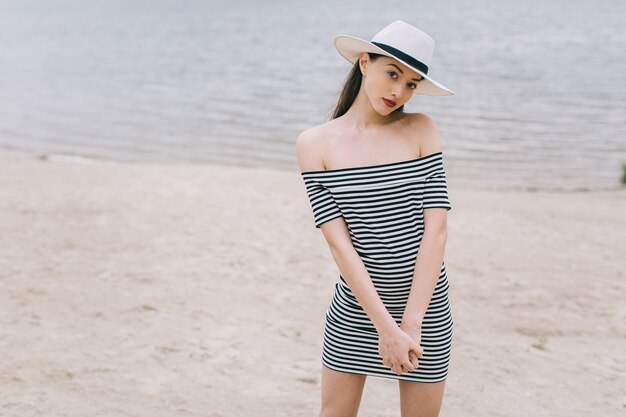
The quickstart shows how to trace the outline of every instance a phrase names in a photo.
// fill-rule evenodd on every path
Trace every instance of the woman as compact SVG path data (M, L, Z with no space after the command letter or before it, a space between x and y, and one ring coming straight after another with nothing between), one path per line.
M369 41L345 35L335 37L334 44L340 54L354 64L331 120L301 132L296 141L297 159L314 214L315 226L321 229L340 272L334 295L327 310L322 357L322 403L320 416L356 416L366 377L370 375L399 380L401 417L439 415L450 355L453 324L448 299L448 282L443 258L446 240L447 211L452 208L448 199L441 143L437 128L431 117L420 113L404 113L404 105L414 94L453 95L452 91L427 76L435 41L419 29L399 20L385 27Z

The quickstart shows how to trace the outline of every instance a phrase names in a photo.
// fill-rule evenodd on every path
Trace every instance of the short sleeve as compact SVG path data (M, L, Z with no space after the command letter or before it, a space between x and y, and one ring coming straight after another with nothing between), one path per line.
M315 227L320 228L321 224L341 216L343 216L336 202L327 187L326 187L315 179L304 177L305 184L307 193L313 213Z
M448 210L452 209L449 199L447 187L446 175L441 164L436 171L426 178L424 187L423 200L423 209L432 208L445 208Z

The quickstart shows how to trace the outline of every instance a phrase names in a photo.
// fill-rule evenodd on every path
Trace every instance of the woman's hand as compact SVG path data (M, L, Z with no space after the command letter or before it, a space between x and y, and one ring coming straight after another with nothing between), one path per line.
M411 335L399 327L396 326L388 330L379 332L379 353L383 359L383 364L390 367L393 372L399 375L405 372L412 372L417 366L417 358L422 356L422 348L414 339Z
M419 358L421 358L423 354L423 349L420 344L421 342L421 322L408 322L402 321L400 328L402 330L410 336L419 346L419 350L417 353L414 351L410 351L409 354L410 360L413 364L416 369L419 365Z

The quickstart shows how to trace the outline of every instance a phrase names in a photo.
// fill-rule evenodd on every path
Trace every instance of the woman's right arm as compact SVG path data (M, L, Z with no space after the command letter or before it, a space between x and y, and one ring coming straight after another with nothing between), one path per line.
M388 333L398 326L382 302L371 280L362 260L352 244L344 219L340 217L323 223L320 227L334 260L341 273L348 283L350 288L361 306L372 322L379 333Z
M414 339L399 327L384 305L377 292L361 258L356 251L352 243L347 226L343 217L338 217L322 223L320 227L333 257L342 275L346 280L352 292L375 327L379 336L379 352L385 364L398 374L402 373L400 366L404 367L405 371L412 371L417 365L416 361L412 362L408 350L413 350L418 357L422 357L422 348ZM300 171L313 170L324 170L322 141L315 137L315 131L311 129L300 134L296 142L296 150Z
M361 306L374 325L379 336L379 353L383 359L383 363L390 367L397 375L403 372L400 366L404 367L404 372L413 370L418 366L418 362L408 352L413 350L418 358L422 356L423 351L420 345L407 333L399 327L382 302L360 257L353 246L343 216L323 223L320 227L330 249L332 255L342 275Z

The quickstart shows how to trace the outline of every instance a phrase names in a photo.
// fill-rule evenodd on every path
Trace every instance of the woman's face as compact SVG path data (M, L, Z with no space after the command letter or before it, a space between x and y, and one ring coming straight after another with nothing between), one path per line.
M362 87L375 110L384 115L388 114L392 112L409 101L422 76L418 73L393 58L385 56L381 56L374 61L370 60L368 54L364 53L361 56L361 70L364 75L362 82Z

